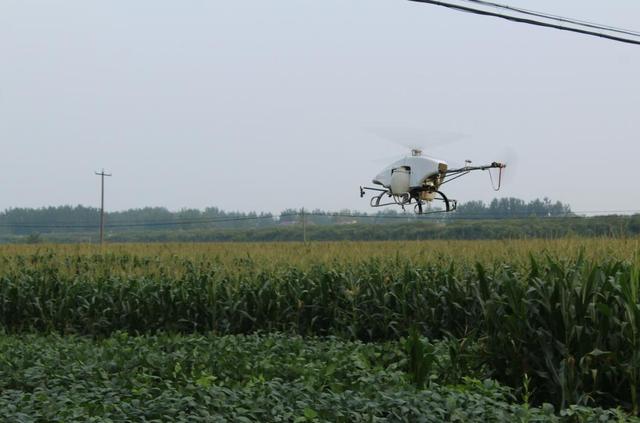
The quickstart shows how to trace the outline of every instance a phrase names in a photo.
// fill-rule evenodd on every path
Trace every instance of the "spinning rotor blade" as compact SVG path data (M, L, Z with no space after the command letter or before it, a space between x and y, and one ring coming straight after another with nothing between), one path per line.
M402 159L408 155L406 154L402 154L400 155L396 155L376 158L371 160L371 162L379 165L392 163Z
M510 147L506 147L500 155L498 155L499 160L496 162L503 164L505 167L498 169L488 169L490 177L494 190L498 190L502 187L511 183L514 177L514 169L517 168L516 163L516 153L514 149Z
M398 161L406 157L410 156L410 152L407 153L398 155L395 155L382 158L377 158L370 161L377 164L390 164L394 162ZM436 160L440 160L439 158L431 156L427 154L422 153L421 156L423 157L430 158Z
M504 148L503 152L498 156L499 160L498 161L506 165L506 168L502 170L502 184L508 184L514 180L515 173L517 166L518 159L516 150L509 146Z
M371 129L371 132L378 137L385 140L408 149L409 150L415 150L428 151L460 141L468 136L460 133L434 131L414 128L400 128L382 127Z

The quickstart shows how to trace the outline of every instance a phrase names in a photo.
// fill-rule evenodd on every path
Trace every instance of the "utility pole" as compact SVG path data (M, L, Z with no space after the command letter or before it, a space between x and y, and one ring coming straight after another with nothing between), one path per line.
M100 172L95 172L96 175L101 176L101 200L100 223L100 245L103 246L104 236L104 180L105 176L109 177L113 175L105 173L104 169Z
M307 240L306 231L306 219L304 206L301 210L302 217L303 233L303 241L306 245Z

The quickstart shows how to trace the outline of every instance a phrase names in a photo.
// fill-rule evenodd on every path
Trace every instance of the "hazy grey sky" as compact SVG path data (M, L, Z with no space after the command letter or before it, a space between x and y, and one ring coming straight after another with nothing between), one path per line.
M385 163L375 160L400 154L404 150L371 134L371 127L411 128L469 134L468 139L428 153L455 162L470 158L476 163L506 158L508 148L518 155L500 196L545 197L569 202L576 210L640 209L639 166L640 47L498 20L400 0L321 0L165 1L158 0L62 1L0 0L0 208L70 204L99 205L99 178L92 173L103 167L115 175L107 181L107 208L112 210L157 205L171 208L216 206L229 210L279 211L288 207L367 210L367 202L358 198L358 185L367 184ZM536 0L509 0L510 4L633 29L640 21L640 3L636 0ZM459 201L494 197L487 174L476 174L451 184L447 192Z

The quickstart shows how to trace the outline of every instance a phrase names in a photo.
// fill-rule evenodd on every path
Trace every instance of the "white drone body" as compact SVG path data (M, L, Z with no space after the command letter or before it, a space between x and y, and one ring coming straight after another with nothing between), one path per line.
M496 168L500 170L498 185L499 190L502 169L507 166L502 163L494 162L488 165L478 166L470 166L471 162L467 161L464 167L457 169L449 169L447 162L431 157L422 155L422 150L412 148L411 155L403 158L392 163L375 176L372 182L384 188L360 187L361 198L365 195L365 190L374 191L380 193L371 198L370 204L373 208L389 205L400 205L403 209L407 205L415 203L415 211L419 214L423 214L423 203L441 199L444 203L443 213L455 210L457 204L456 200L449 200L440 190L441 185L475 170L485 170ZM383 196L390 197L389 202L381 203Z
M373 183L385 187L394 195L402 195L410 192L413 190L420 190L424 193L436 191L442 181L442 177L448 169L448 165L445 161L422 155L420 150L413 149L411 156L407 156L391 164L385 168L373 179Z

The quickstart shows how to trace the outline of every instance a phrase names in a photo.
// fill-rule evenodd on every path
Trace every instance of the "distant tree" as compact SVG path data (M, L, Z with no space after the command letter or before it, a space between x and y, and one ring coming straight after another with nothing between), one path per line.
M40 234L41 233L35 232L30 234L25 238L25 243L30 244L38 244L42 242L42 238Z
M549 217L566 216L571 215L571 210L569 206L560 202L552 203L548 198L531 200L529 203L517 198L507 197L508 198L493 199L488 206L481 201L472 201L465 203L459 205L456 214L451 217L460 217L487 218L497 219L501 218L532 217Z

